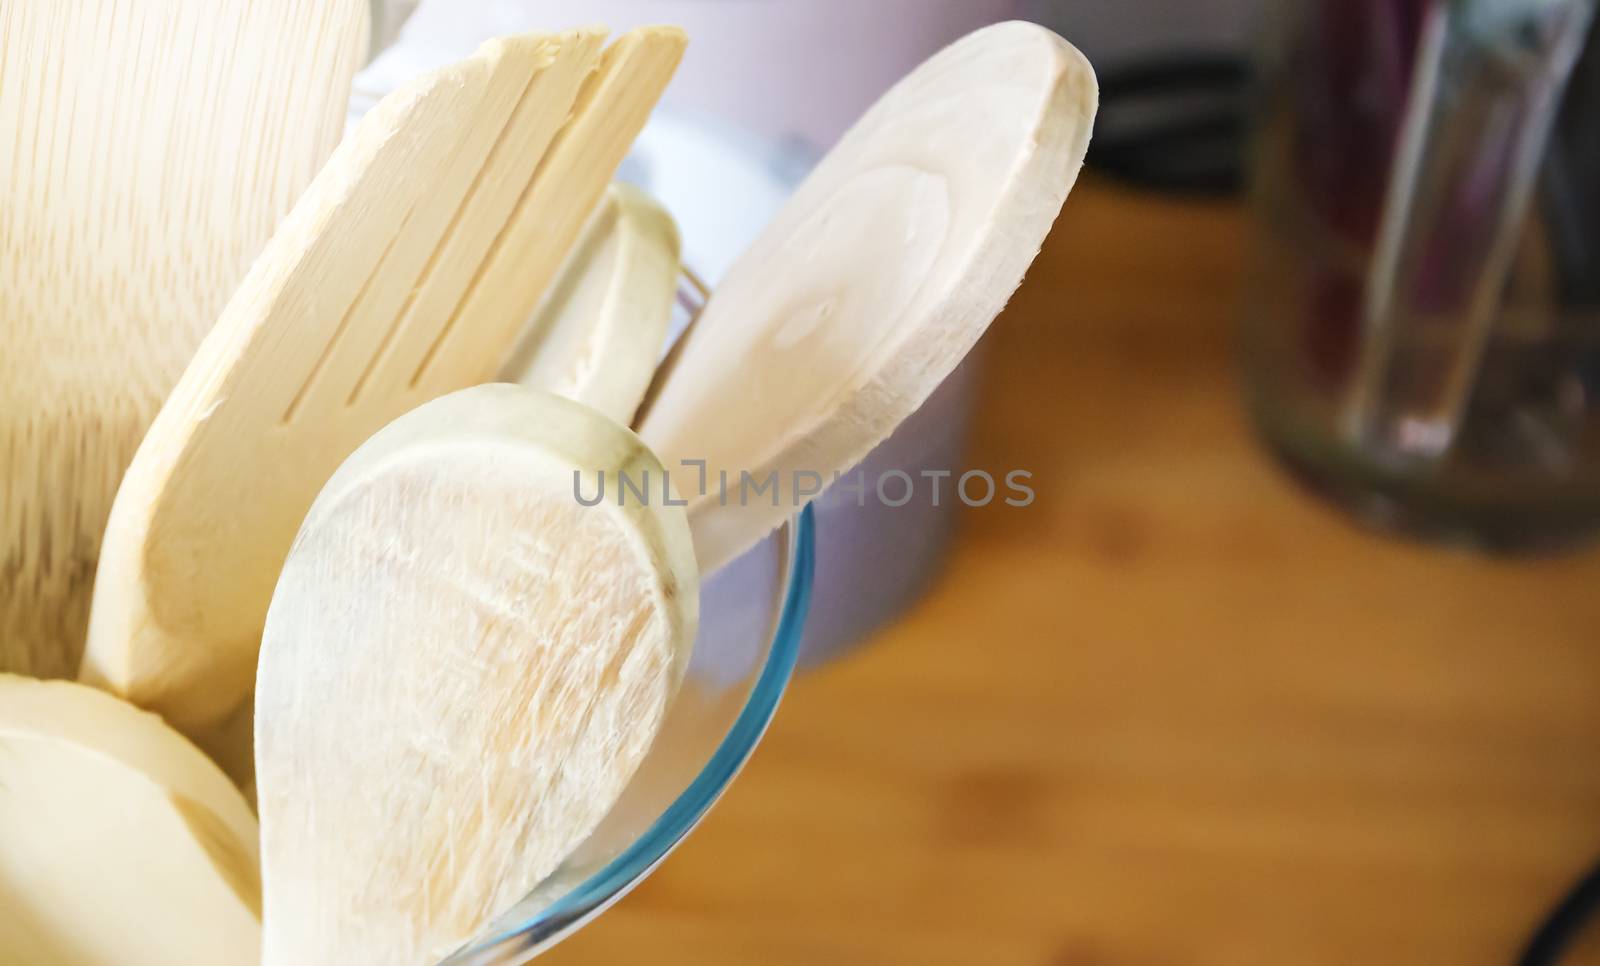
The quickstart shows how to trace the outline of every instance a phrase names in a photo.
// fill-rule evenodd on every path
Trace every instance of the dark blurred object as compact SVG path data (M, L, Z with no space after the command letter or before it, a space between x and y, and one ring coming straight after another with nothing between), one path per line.
M1600 865L1597 865L1574 887L1532 937L1518 962L1518 966L1556 966L1562 962L1584 931L1592 926L1597 912L1600 912Z
M1057 0L1017 0L1021 16L1047 25L1078 46L1103 73L1127 66L1152 62L1177 51L1225 52L1244 58L1250 51L1261 9L1283 0Z
M1253 413L1271 445L1305 480L1373 523L1407 533L1511 551L1569 547L1600 531L1600 315L1596 312L1600 115L1600 51L1593 40L1595 0L1300 0L1283 6L1263 73L1265 104L1257 194L1260 238L1245 332L1247 373Z
M1101 109L1087 163L1094 169L1135 186L1191 194L1223 196L1237 193L1244 184L1250 74L1248 62L1237 56L1224 54L1183 54L1131 64L1104 72L1101 78Z
M1548 227L1563 296L1590 311L1600 309L1600 26L1597 27L1579 64L1554 135L1545 181L1542 212Z
M1176 194L1209 197L1235 195L1245 183L1252 64L1248 55L1260 9L1279 0L1117 0L1018 0L1022 15L1051 27L1080 47L1097 67L1102 89L1101 108L1088 162L1090 168L1131 186Z

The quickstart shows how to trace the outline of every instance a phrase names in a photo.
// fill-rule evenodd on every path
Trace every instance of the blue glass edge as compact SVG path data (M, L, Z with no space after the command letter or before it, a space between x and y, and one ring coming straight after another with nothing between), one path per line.
M797 517L787 594L777 628L772 653L741 714L705 768L640 839L623 855L529 922L477 947L488 950L524 938L539 940L533 933L577 922L651 870L699 824L746 763L773 719L798 666L801 644L811 604L815 569L815 510L809 506Z

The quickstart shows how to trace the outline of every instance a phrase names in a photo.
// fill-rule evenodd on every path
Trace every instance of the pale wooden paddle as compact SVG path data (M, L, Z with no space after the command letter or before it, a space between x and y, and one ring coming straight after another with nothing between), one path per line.
M165 966L193 963L256 964L261 942L258 825L247 804L223 773L189 742L155 717L100 691L73 682L46 682L0 674L0 892L7 897L0 911L0 962L29 966Z
M74 674L82 649L101 536L118 482L151 420L258 252L339 142L353 75L364 59L368 33L366 0L8 0L0 5L0 260L0 669L48 677Z
M1045 28L1013 22L979 31L942 52L895 87L866 115L808 179L774 223L720 284L641 418L640 433L670 468L690 508L700 566L708 573L733 560L794 513L827 482L857 464L920 406L959 364L1009 299L1039 251L1082 165L1097 108L1097 87L1091 67L1075 49Z
M627 34L602 55L600 30L492 42L471 59L429 75L384 100L345 142L270 243L154 423L116 499L103 553L82 677L161 713L181 729L199 735L238 706L251 691L262 624L282 562L307 508L339 463L381 426L431 398L493 378L681 59L685 39L676 29L654 28Z
M622 424L632 423L665 349L680 279L681 242L675 221L663 206L635 187L614 184L581 238L560 278L551 288L505 372L508 380L584 403Z
M642 502L621 480L661 485L663 469L633 433L581 404L516 386L483 386L434 401L384 429L345 463L316 502L289 556L267 620L257 693L256 746L263 842L264 962L270 966L363 963L437 963L523 898L592 832L619 797L652 743L684 673L698 623L699 585L686 513L653 495Z

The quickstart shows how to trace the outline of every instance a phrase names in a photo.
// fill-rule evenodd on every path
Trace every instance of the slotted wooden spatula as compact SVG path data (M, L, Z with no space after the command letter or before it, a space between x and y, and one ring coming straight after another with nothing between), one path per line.
M673 472L690 507L700 565L707 574L735 558L796 512L807 497L858 463L923 404L968 353L1017 288L1051 229L1084 160L1098 101L1093 69L1076 49L1043 27L1011 22L980 31L947 48L896 86L861 120L807 180L773 224L721 282L641 417L640 433ZM704 461L704 468L684 470L685 461Z
M366 0L8 0L0 5L0 328L0 669L47 678L73 675L81 656L101 536L119 479L156 412L268 237L334 149L342 132L353 74L363 62L368 33Z
M653 28L629 33L602 54L603 31L592 30L491 42L469 60L429 75L382 101L342 146L258 260L141 446L115 503L102 556L83 677L162 714L182 730L199 735L238 706L251 691L262 626L279 571L303 515L340 462L381 426L434 397L493 379L675 69L685 44L681 31Z

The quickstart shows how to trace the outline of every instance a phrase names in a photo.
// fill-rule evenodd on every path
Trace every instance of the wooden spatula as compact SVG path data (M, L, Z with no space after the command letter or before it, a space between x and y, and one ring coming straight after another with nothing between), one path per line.
M493 379L680 60L685 41L680 31L662 28L631 32L602 54L600 30L492 42L470 60L427 76L381 102L338 151L259 259L155 422L116 499L103 553L82 677L159 712L191 734L223 718L250 693L263 620L280 568L305 511L339 463L379 427L433 397Z
M919 407L962 360L1007 302L1037 254L1079 173L1098 102L1092 67L1075 49L1045 28L1013 22L979 31L944 51L904 80L869 112L809 178L774 223L720 284L640 421L642 437L660 454L689 501L700 565L708 573L729 562L794 513L810 493L855 465ZM703 469L684 470L684 461L705 461ZM711 482L703 493L689 489L703 478Z
M100 691L70 682L44 682L0 674L0 896L0 962L22 966L165 966L188 963L251 964L258 962L261 939L258 827L248 805L231 783L198 749L155 717Z
M582 405L517 386L484 386L438 400L396 421L356 452L319 496L289 556L267 621L257 694L257 766L263 839L265 964L437 963L526 896L605 817L647 752L685 669L698 622L698 579L686 514L658 499L664 470L633 433ZM652 489L648 502L636 497L623 480Z
M506 370L508 380L584 403L620 423L631 424L664 352L680 281L681 240L673 217L659 203L631 185L613 185L544 301Z
M368 32L366 0L165 0L7 0L0 10L0 280L0 669L49 677L75 674L82 648L101 535L120 477L151 420L254 258L340 139L353 75L363 61Z

